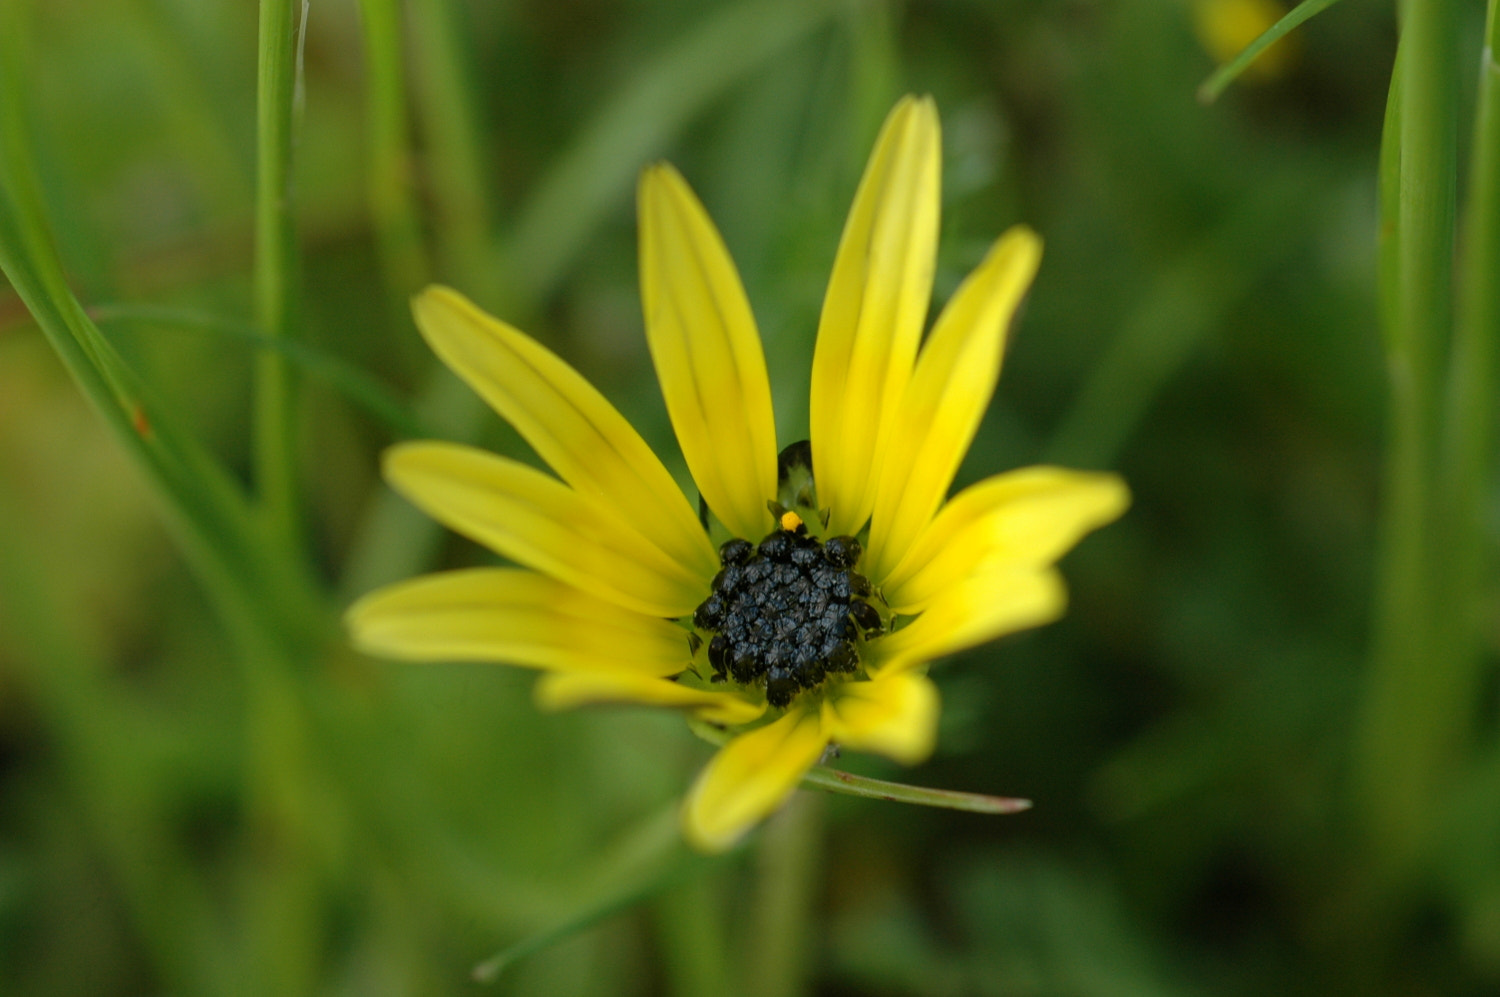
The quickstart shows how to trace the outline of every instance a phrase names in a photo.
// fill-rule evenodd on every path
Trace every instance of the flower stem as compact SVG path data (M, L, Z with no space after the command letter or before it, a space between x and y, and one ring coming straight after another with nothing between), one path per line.
M823 878L817 873L822 845L824 800L816 794L795 793L784 808L769 820L757 844L758 885L752 924L753 947L746 964L747 991L760 997L791 997L808 992L809 961L814 927L812 912Z
M657 934L662 948L668 992L676 997L695 997L704 993L729 997L734 991L726 944L727 929L724 885L714 869L704 868L699 874L683 880L663 892L654 905Z
M260 9L257 109L257 187L255 221L254 289L257 320L264 334L271 339L292 338L294 331L296 252L292 206L291 173L296 65L296 0L261 0ZM295 401L291 370L283 353L264 351L257 364L254 436L257 486L271 536L287 550L296 550L300 539L296 508Z

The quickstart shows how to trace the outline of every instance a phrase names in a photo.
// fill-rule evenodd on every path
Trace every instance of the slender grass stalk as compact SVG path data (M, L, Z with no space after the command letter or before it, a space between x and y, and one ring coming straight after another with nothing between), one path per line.
M267 338L292 338L295 333L297 262L292 195L292 170L294 106L296 83L296 14L299 0L261 0L260 9L257 108L257 181L255 223L254 285L257 320ZM300 536L297 511L295 406L293 377L284 355L268 350L259 357L256 373L254 439L257 485L271 535L288 550L298 549Z
M415 92L428 151L426 159L431 194L436 210L436 240L440 279L456 282L481 301L494 305L493 296L505 289L499 285L504 278L491 268L490 233L494 209L494 194L485 178L494 172L488 164L477 105L469 74L471 60L458 19L460 15L453 0L411 0L408 9L416 59Z
M1235 57L1215 71L1198 89L1197 96L1200 103L1211 104L1269 47L1306 21L1332 6L1338 0L1304 0L1258 37Z
M518 961L632 907L662 891L681 885L690 877L700 873L717 860L686 850L678 830L678 805L674 802L628 830L620 841L613 843L579 881L585 884L588 897L577 905L572 914L502 949L470 970L472 979L480 983L493 983Z
M513 267L523 276L517 290L532 307L555 291L567 269L600 223L626 199L642 166L730 86L829 21L843 6L833 0L747 0L705 16L626 81L551 167L521 209L501 252L504 267Z
M395 0L361 0L365 44L367 115L369 131L368 202L387 288L400 315L405 315L407 299L426 282L429 269L414 195L412 154L406 104L406 79L402 47L401 5Z
M1441 370L1451 333L1456 170L1456 79L1457 21L1451 0L1409 0L1405 6L1394 86L1382 159L1382 204L1395 210L1381 221L1390 243L1382 254L1382 300L1387 319L1386 342L1390 389L1390 424L1371 668L1367 678L1357 759L1357 787L1377 858L1386 865L1387 879L1399 878L1421 851L1437 786L1452 760L1455 732L1468 705L1455 700L1454 662L1446 657L1441 594L1435 487L1440 419Z
M84 395L157 493L178 542L229 626L254 626L267 602L266 593L285 570L271 567L248 502L226 470L199 446L135 376L90 319L73 294L49 231L23 115L19 65L24 32L17 20L18 4L0 8L6 16L0 23L0 267ZM261 620L261 624L277 632L291 628L291 619Z
M224 469L173 423L170 411L155 402L99 332L72 293L47 228L20 105L16 54L20 32L0 29L0 266L74 379L161 497L171 527L210 597L243 666L250 712L250 820L263 842L304 841L300 826L310 812L300 731L303 721L292 687L293 662L327 626L325 610L301 563L287 557L284 545L266 543L263 526ZM244 957L263 974L264 992L303 993L312 977L310 951L318 945L315 921L318 905L307 900L315 878L304 861L285 862L274 844L250 886L254 896L269 898L252 921L252 952Z
M247 826L261 845L243 887L246 914L242 957L253 969L254 989L282 993L309 993L319 970L322 952L319 893L322 876L317 857L310 850L321 799L311 791L307 718L298 676L298 658L308 652L261 628L240 634L239 646L246 703L246 764L244 792ZM295 338L298 267L293 200L292 167L299 67L297 13L307 8L296 0L261 0L258 47L257 132L254 280L256 318L265 337L286 341ZM258 357L253 432L256 481L264 534L282 563L300 564L302 548L297 479L297 407L293 372L284 351L272 350Z
M850 112L850 126L846 133L849 149L847 160L853 171L848 179L851 184L857 182L858 171L874 141L890 107L901 96L903 71L898 7L886 4L849 4L844 6L839 19L842 34L847 38Z
M818 920L812 915L822 881L818 874L823 846L825 800L818 795L798 793L768 821L757 842L757 881L750 924L752 945L745 963L746 991L759 997L795 997L807 993Z
M663 892L654 905L656 933L663 952L668 993L673 997L694 997L705 994L733 997L738 993L736 975L731 968L727 943L732 920L723 881L707 868L701 873Z
M192 26L185 10L151 0L128 0L122 6L134 14L126 22L132 31L138 32L147 50L140 69L153 80L154 95L169 126L167 131L180 150L182 162L191 169L191 179L205 202L207 216L241 219L250 195L250 175L225 116L214 105L212 88L204 85L208 70L190 44Z
M328 352L296 339L273 339L263 336L255 325L212 314L152 305L106 304L89 308L90 318L107 327L112 323L139 323L172 327L231 338L259 350L280 353L305 376L318 378L385 425L387 429L402 437L412 439L425 438L433 435L413 412L382 382L364 370Z

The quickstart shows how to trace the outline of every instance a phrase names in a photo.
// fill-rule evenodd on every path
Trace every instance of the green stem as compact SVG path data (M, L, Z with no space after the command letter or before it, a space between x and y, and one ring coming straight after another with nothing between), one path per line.
M170 411L158 404L105 339L74 296L50 235L20 102L20 43L25 34L15 18L22 5L0 5L5 18L0 24L0 267L81 391L158 494L167 513L167 521L194 569L220 606L253 606L271 574L248 504L228 472L175 423Z
M664 891L654 904L655 924L662 951L667 992L675 997L691 997L708 994L730 997L735 991L727 950L728 922L724 884L714 869L704 868L702 872Z
M402 45L401 5L395 0L361 0L367 72L367 114L369 125L368 202L387 287L397 307L396 313L405 316L407 298L426 282L428 269L414 194L405 74Z
M1215 71L1198 89L1197 96L1200 103L1211 104L1269 47L1306 21L1332 6L1338 0L1304 0L1297 7L1290 11L1264 32L1234 58Z
M295 326L296 253L292 201L292 160L296 63L296 0L261 0L260 9L257 109L257 189L255 223L254 287L257 320L265 336L274 339L292 338ZM271 535L287 550L297 550L301 538L297 519L295 405L291 370L282 354L269 351L262 353L257 364L254 436L257 483Z
M745 963L746 990L760 997L796 997L809 991L810 960L815 926L813 908L824 880L819 871L822 844L824 800L820 796L798 793L768 822L757 844L757 885L751 927L752 946Z
M362 369L328 352L298 340L270 339L262 335L256 326L209 313L153 305L103 304L90 307L89 315L95 322L107 327L113 323L136 323L172 327L233 338L253 348L282 354L305 376L318 378L384 424L388 430L404 438L424 438L433 435L422 422L385 384Z
M469 78L470 51L465 47L454 0L410 0L409 13L416 56L416 95L426 139L429 179L437 213L437 246L441 278L459 284L472 296L490 305L501 276L493 267L489 233L492 220L492 195L484 178L494 172L487 163L476 104Z
M48 230L19 100L19 32L8 22L0 24L0 266L82 391L162 498L167 518L237 651L245 678L251 736L248 797L262 862L251 876L250 893L270 898L252 919L251 936L258 944L244 962L261 974L254 992L297 993L309 991L318 947L318 905L310 899L318 877L298 849L311 806L301 731L306 723L298 697L294 663L308 659L325 635L328 613L302 561L285 544L267 543L265 530L226 471L173 422L172 413L153 399L96 328L72 293ZM18 5L0 5L0 15L9 15ZM268 282L272 290L286 286L279 279ZM282 256L275 271L291 264Z
M1421 849L1435 790L1450 762L1463 705L1455 700L1455 670L1442 653L1446 643L1434 488L1440 425L1440 374L1452 324L1451 294L1456 182L1456 19L1451 0L1411 0L1406 5L1388 126L1396 128L1396 148L1387 147L1382 156L1382 204L1395 210L1382 221L1392 242L1382 257L1383 304L1388 321L1386 340L1390 387L1390 430L1382 520L1382 552L1376 597L1372 668L1367 679L1358 761L1358 788L1379 859L1394 870L1409 866Z
M166 132L175 145L180 161L204 200L206 217L240 219L249 198L249 175L227 118L214 102L214 89L205 82L212 78L214 66L205 65L203 50L192 47L193 27L190 9L148 0L127 0L134 14L127 22L140 36L145 49L139 70L152 78L156 105L169 123Z
M521 275L518 289L532 308L556 290L571 263L603 219L609 217L632 188L641 165L660 153L673 136L730 86L820 28L843 7L832 0L751 0L714 10L639 69L601 108L539 182L519 213L503 249L504 265Z
M632 827L578 878L587 898L576 904L571 915L506 947L472 969L471 976L478 983L494 983L514 963L636 905L664 890L671 889L704 872L715 860L684 849L678 828L678 806L675 802Z

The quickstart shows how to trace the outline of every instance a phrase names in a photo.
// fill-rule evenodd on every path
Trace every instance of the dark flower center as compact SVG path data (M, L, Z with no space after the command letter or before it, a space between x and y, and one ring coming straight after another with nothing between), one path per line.
M729 677L742 686L764 686L768 703L783 708L801 691L818 687L830 673L853 673L859 666L856 637L881 630L881 614L861 597L870 596L870 582L854 571L863 550L853 537L833 537L825 543L806 534L805 526L790 512L779 529L766 536L757 547L740 538L725 543L719 551L723 567L712 583L712 594L697 608L693 621L698 629L713 632L707 653L718 683Z

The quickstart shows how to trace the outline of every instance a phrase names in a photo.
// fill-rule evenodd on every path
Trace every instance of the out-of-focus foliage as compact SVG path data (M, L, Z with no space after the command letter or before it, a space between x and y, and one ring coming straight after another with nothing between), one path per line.
M847 758L870 775L1036 799L1033 813L997 819L830 798L809 880L808 984L816 993L917 995L1481 994L1500 988L1500 763L1479 764L1426 819L1437 843L1415 874L1382 879L1347 783L1368 640L1384 408L1376 296L1377 150L1396 31L1388 6L1343 4L1303 27L1294 61L1203 108L1193 94L1214 63L1195 41L1192 5L1146 0L807 2L328 0L309 8L295 174L300 247L302 509L331 604L417 570L486 556L410 515L377 481L377 452L412 423L531 459L514 435L467 397L421 347L403 302L428 279L450 282L551 345L592 379L681 471L640 328L631 191L641 165L669 157L693 183L724 232L762 326L782 440L804 436L811 339L835 243L876 125L902 92L932 92L943 116L945 167L940 302L1004 227L1024 220L1046 238L1046 257L963 480L1038 461L1120 470L1136 495L1131 512L1067 559L1072 605L1065 621L936 668L946 707L938 757L915 772ZM63 373L15 294L0 286L0 990L8 994L247 993L437 994L467 992L469 968L497 949L638 890L634 856L708 752L678 721L641 710L539 715L522 672L493 667L396 665L359 659L330 633L272 695L235 652L137 476ZM255 5L215 0L17 2L8 19L50 220L75 291L131 366L231 466L249 477L256 44ZM756 923L771 847L685 865L645 900L515 964L496 986L513 994L695 993L730 977L745 997L775 991ZM400 426L348 386L369 376ZM264 793L293 801L262 821Z

